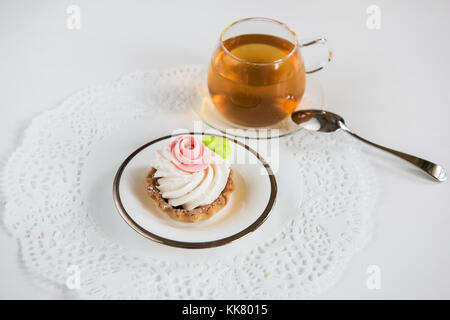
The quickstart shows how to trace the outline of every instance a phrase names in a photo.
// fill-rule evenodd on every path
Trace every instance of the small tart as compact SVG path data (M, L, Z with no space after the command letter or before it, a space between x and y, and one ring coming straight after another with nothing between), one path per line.
M224 188L216 200L209 204L197 207L191 210L184 209L180 206L174 207L169 204L162 196L158 188L158 178L155 176L156 170L153 166L148 174L146 180L148 184L147 191L150 196L161 210L174 219L184 222L193 222L208 219L223 208L228 202L232 192L234 191L233 172L230 168L230 170L227 182Z

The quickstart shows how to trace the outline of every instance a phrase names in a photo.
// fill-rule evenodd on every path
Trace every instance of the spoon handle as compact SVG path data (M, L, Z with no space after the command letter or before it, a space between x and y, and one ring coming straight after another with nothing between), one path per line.
M346 127L347 126L340 121L340 127L345 131L354 137L372 146L397 156L409 162L424 171L432 177L438 181L442 182L447 179L447 174L444 168L434 163L412 155L391 149L377 144L367 140L361 137L354 133Z

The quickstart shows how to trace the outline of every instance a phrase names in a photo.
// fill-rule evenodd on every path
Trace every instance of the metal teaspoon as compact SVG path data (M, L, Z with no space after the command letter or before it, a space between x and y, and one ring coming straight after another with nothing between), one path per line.
M397 156L407 161L421 169L436 180L442 182L447 179L447 174L445 169L438 165L429 161L420 158L415 156L398 151L376 144L361 137L352 132L345 124L344 119L340 116L331 112L320 110L315 110L312 109L308 110L303 110L297 111L291 114L291 118L295 123L308 130L320 132L333 132L341 129L356 138L370 145Z

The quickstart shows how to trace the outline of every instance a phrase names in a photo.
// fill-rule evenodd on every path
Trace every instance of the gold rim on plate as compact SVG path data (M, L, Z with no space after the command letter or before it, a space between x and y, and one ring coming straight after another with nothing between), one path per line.
M129 155L120 166L115 176L113 184L113 198L119 213L126 223L138 233L143 236L158 243L174 247L190 249L197 249L217 247L230 243L258 229L264 223L272 209L275 202L277 191L277 185L275 177L270 166L262 157L258 152L236 139L227 137L222 135L210 134L205 135L223 138L243 147L257 157L267 171L271 189L269 200L265 208L259 217L249 226L233 235L213 241L189 242L168 239L151 232L143 228L133 220L124 207L120 195L119 189L121 176L125 168L132 159L140 152L151 145L163 140L172 138L187 133L180 133L161 137L143 145ZM204 135L204 133L189 132L190 135Z

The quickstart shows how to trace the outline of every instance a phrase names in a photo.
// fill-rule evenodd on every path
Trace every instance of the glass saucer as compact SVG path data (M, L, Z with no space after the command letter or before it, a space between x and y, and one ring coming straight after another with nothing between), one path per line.
M253 128L236 124L228 120L216 109L209 96L207 90L203 90L202 94L201 103L197 104L192 104L191 108L196 115L208 126L230 136L248 138L269 139L282 137L296 132L301 129L298 125L293 122L289 116L281 121L273 125L264 127ZM308 77L306 85L305 93L300 104L297 106L296 110L303 109L321 109L326 105L325 98L322 87L319 81L312 77Z

